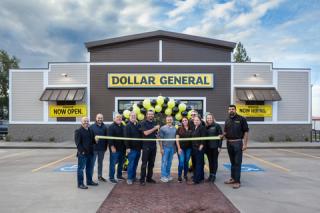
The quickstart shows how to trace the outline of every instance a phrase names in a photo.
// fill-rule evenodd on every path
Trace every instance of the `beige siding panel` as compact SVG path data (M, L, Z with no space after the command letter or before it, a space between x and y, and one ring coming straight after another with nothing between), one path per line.
M271 65L259 64L250 64L246 65L234 65L234 84L237 85L272 85L273 83L273 72L271 69ZM258 77L254 77L254 74L258 74Z
M309 86L308 79L308 72L300 72L280 71L278 74L278 90L282 99L279 103L278 108L278 121L308 121L308 108L309 110L308 95L309 91L308 90Z
M10 87L12 94L12 121L43 121L43 102L39 100L40 97L43 91L43 72L30 72L26 71L24 72L12 72L12 83Z
M87 64L52 64L50 70L48 74L48 86L53 85L68 85L87 84ZM67 77L62 76L63 73L67 74Z

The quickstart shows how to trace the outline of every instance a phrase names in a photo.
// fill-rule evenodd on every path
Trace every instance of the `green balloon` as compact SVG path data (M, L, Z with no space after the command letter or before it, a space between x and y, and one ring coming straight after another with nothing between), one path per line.
M160 105L156 105L155 108L156 113L157 112L161 112L162 108Z
M183 103L181 103L181 105L180 103L178 107L180 112L182 112L186 110L186 105Z
M182 118L182 117L181 113L179 113L175 115L176 120L180 121Z
M171 115L172 113L172 109L171 108L167 108L165 111L166 116L167 115Z
M188 113L187 118L190 119L191 117L192 110L191 109Z
M143 102L143 107L147 109L151 106L151 104L150 99L145 99Z
M137 117L139 121L143 120L144 118L144 116L141 112L140 115L139 113Z
M123 116L126 118L129 118L131 112L128 110L124 110L123 112Z
M170 100L167 105L168 105L168 108L173 108L175 105L175 101L172 99L170 99Z
M161 105L164 103L164 99L163 96L158 96L157 99L157 105L163 106Z

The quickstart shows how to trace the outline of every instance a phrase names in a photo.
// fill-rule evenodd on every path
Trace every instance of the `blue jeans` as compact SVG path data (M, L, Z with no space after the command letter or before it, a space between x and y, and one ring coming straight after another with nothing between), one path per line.
M161 172L161 177L170 177L170 174L172 162L173 157L175 148L173 147L169 147L163 146L164 153L162 157Z
M122 177L122 172L124 160L124 153L118 151L114 153L110 152L110 158L109 175L109 179L114 179L115 169L115 165L118 164L117 171L117 178Z
M191 150L193 149L189 148L185 148L187 149L182 149L182 150L181 154L178 154L179 163L178 166L178 177L181 177L182 175L182 171L184 171L184 177L186 177L188 172L190 156L191 156Z
M132 180L136 179L136 172L139 160L141 154L140 150L137 150L131 149L129 153L128 154L128 159L129 163L127 169L128 180Z
M228 152L231 164L231 177L236 183L240 183L241 173L241 168L243 153L242 149L243 143L243 141L238 141L240 142L228 142L227 145Z
M103 159L104 160L105 151L94 151L93 165L92 169L94 169L94 165L96 161L97 158L98 166L98 177L102 177Z
M82 154L78 153L78 160L77 177L77 182L78 186L83 185L84 183L84 176L83 172L85 168L87 184L91 184L93 182L92 180L93 172L92 174L93 168L92 170L93 164L93 154Z
M198 183L204 179L204 149L201 150L201 151L197 148L193 148L193 150L192 150L195 160L194 174L193 181L196 183Z

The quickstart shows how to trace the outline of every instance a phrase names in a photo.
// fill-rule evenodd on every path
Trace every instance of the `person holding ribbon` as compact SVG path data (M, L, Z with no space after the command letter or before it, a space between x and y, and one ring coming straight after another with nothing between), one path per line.
M205 141L200 139L198 139L192 141L192 153L194 157L194 167L193 184L197 184L201 183L204 179L204 151ZM193 138L206 137L207 135L206 127L201 124L201 119L199 115L196 115L193 119L194 127L192 132L192 136Z
M192 142L190 141L181 141L178 139L183 138L190 138L192 134L192 132L189 121L186 117L183 117L181 121L182 125L178 129L176 135L176 144L178 152L178 157L179 161L178 168L178 182L182 183L182 170L184 173L184 179L187 183L188 179L188 173L189 161L191 156L192 146Z
M215 182L217 169L218 167L218 157L221 150L222 144L222 140L220 139L215 139L211 140L207 140L205 148L205 152L208 158L209 164L210 176L209 174L208 181L211 182ZM221 126L217 123L216 122L214 117L213 114L209 113L206 116L206 127L208 136L222 136L223 134Z
M127 184L130 185L136 180L136 172L141 153L142 143L141 141L137 140L125 140L126 149L128 154L128 159L129 163L127 169L127 173L128 177L127 180ZM140 125L137 121L137 116L136 114L133 110L130 114L128 123L124 128L124 136L127 138L141 138L142 136Z
M109 175L109 181L113 183L124 180L123 175L122 177L122 172L126 148L123 140L119 140L109 139L110 158ZM108 136L119 137L123 137L123 131L124 127L122 123L122 115L118 114L116 114L114 118L114 122L109 126L108 131ZM115 173L115 165L118 164L117 171L117 179L116 181L114 177Z

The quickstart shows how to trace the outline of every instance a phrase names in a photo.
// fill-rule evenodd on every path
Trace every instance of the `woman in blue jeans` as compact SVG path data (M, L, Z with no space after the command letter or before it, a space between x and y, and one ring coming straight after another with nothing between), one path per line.
M191 155L192 148L192 144L191 141L181 141L178 139L183 138L190 138L192 133L190 126L189 120L185 117L183 117L181 121L182 122L182 126L178 128L176 136L176 143L178 151L178 157L179 161L178 170L178 180L181 184L182 180L182 170L184 173L184 177L185 181L188 181L188 175L187 177L188 169L189 165L188 165Z

